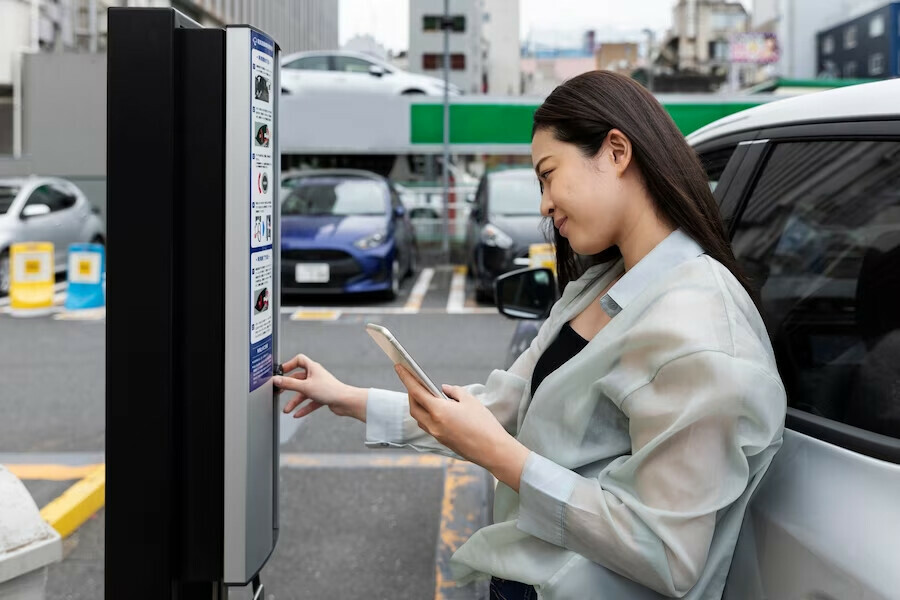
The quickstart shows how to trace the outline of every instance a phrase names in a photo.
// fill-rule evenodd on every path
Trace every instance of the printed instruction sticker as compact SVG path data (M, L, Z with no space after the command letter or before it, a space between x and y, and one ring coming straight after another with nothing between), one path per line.
M274 297L273 223L274 199L274 159L272 93L274 54L274 44L271 39L251 30L250 35L251 81L251 112L248 118L250 125L248 132L251 138L249 206L250 246L250 307L249 311L250 343L250 392L268 382L273 373L274 361L273 335L274 331L273 301Z

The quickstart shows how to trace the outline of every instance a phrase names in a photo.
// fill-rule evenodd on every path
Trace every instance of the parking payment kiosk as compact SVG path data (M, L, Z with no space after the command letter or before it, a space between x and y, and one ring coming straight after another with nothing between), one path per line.
M258 574L275 548L278 532L278 404L271 379L279 360L280 245L279 204L280 155L278 143L279 47L267 34L246 25L206 29L172 9L113 9L109 11L108 74L107 414L106 589L107 598L226 598L229 586L252 586L252 594L263 597Z

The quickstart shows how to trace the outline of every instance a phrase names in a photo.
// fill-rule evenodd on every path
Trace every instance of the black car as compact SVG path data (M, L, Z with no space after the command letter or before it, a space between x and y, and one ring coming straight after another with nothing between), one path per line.
M474 279L476 299L482 302L493 302L493 283L496 277L506 272L528 265L529 246L547 241L541 229L542 218L540 214L540 188L532 168L511 168L486 173L481 180L473 202L466 229L466 249L469 275Z

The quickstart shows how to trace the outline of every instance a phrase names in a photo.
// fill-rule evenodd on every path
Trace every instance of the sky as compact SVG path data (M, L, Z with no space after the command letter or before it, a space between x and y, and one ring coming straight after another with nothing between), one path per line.
M651 28L661 36L670 25L673 6L677 0L634 0L630 2L619 0L520 0L520 39L525 39L531 30L580 33L588 29L596 29L602 42L604 32L622 32L622 38L631 39L638 36L643 28ZM339 40L342 45L357 34L369 34L391 51L405 50L408 46L409 27L408 10L410 0L339 0ZM742 2L747 9L751 8L751 1L747 0ZM562 39L566 37L555 33L551 38Z

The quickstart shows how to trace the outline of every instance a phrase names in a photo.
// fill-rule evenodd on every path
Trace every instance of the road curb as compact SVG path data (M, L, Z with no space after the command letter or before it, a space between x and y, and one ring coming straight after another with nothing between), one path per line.
M44 507L40 512L41 516L64 538L68 536L75 531L89 518L105 505L105 465L100 465L85 477L73 485L60 496Z

